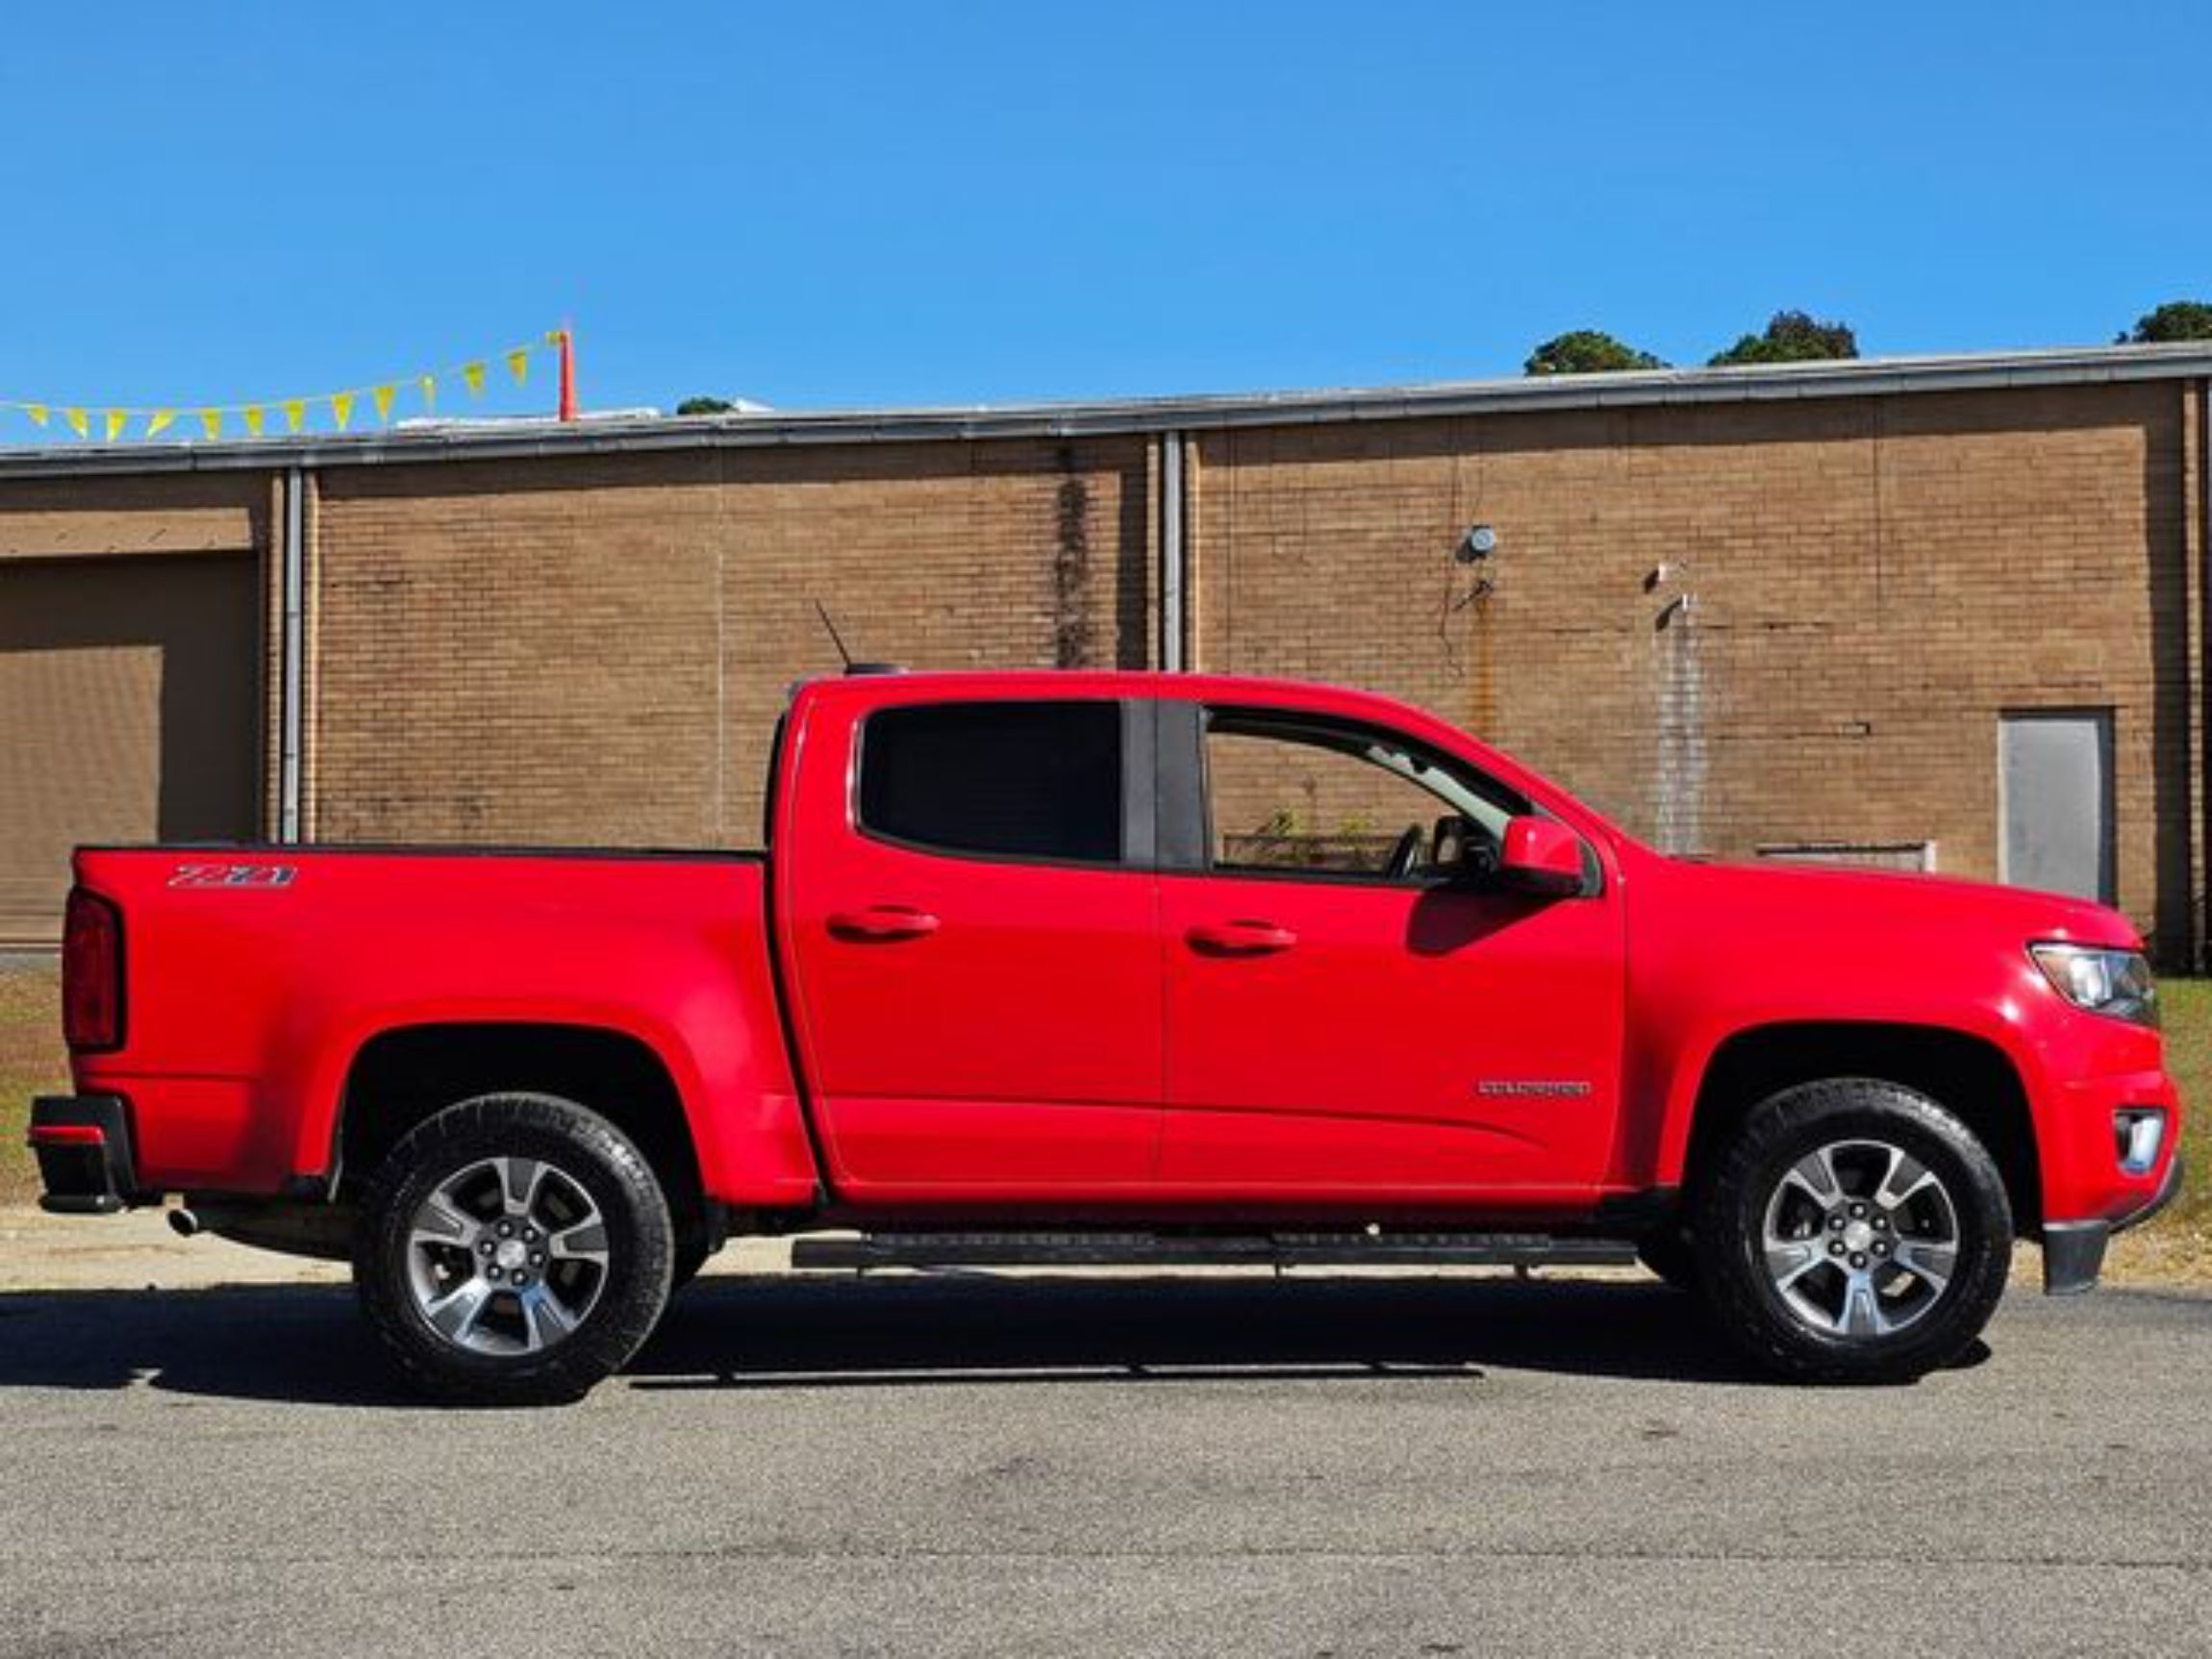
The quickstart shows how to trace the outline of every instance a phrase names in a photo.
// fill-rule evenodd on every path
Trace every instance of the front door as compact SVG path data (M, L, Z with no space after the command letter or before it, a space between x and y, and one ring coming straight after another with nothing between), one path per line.
M1125 1197L1153 1178L1159 1136L1163 1033L1155 881L1149 861L1149 721L1133 730L1117 699L890 703L858 721L840 710L819 713L792 740L806 745L793 845L776 855L796 1035L833 1176L841 1193L884 1203Z
M1493 837L1526 804L1465 761L1376 727L1254 706L1207 708L1191 742L1202 747L1203 867L1161 878L1169 1043L1162 1182L1182 1194L1269 1202L1527 1201L1585 1198L1605 1170L1619 1104L1623 966L1620 905L1594 855L1590 891L1578 898L1533 899L1451 879L1436 864L1439 817L1450 817Z

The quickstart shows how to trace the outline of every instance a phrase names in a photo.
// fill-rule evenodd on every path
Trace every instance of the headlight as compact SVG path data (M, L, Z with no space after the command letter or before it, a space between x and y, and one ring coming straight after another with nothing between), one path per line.
M2159 1025L2155 982L2146 958L2139 952L2061 943L2031 944L2030 952L2048 980L2069 1001L2080 1009L2151 1026Z

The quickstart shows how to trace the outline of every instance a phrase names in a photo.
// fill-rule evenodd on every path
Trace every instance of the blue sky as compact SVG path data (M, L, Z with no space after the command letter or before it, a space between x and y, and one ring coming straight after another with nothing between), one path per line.
M1696 362L1784 305L1851 321L1869 353L2102 341L2163 298L2212 294L2212 136L2203 112L2212 6L2111 4L1713 5L1116 4L230 6L13 6L0 55L0 398L146 404L231 401L358 385L490 351L574 318L589 405L666 405L699 390L815 407L1385 383L1514 372L1534 341L1573 326L1605 326L1674 362ZM539 376L487 408L537 407L550 392ZM36 436L0 413L0 443Z

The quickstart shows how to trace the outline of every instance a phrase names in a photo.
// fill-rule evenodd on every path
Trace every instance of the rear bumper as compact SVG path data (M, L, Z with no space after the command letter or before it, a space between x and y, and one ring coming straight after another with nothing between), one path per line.
M28 1142L38 1160L44 1191L39 1203L48 1212L81 1215L115 1214L139 1200L127 1103L117 1094L38 1097L33 1102Z
M2114 1219L2046 1223L2043 1242L2046 1295L2073 1295L2096 1288L2110 1237L2149 1219L2172 1202L2181 1190L2185 1166L2178 1148L2171 1156L2167 1172L2157 1189L2145 1202Z

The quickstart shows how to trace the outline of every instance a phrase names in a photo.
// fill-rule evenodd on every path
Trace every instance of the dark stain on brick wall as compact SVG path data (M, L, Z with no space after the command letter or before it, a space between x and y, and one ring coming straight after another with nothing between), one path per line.
M1055 663L1063 669L1089 666L1093 661L1093 632L1089 589L1091 556L1089 523L1091 490L1086 478L1072 470L1076 460L1071 448L1063 446L1059 454L1060 466L1068 473L1057 490L1055 552L1052 571Z

